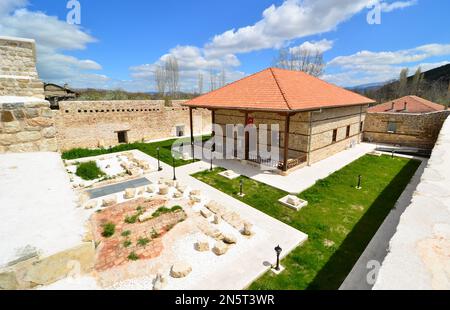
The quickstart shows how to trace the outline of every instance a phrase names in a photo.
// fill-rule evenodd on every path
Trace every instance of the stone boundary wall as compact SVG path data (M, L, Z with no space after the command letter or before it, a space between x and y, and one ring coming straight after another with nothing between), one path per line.
M189 108L179 106L184 100L173 101L173 107L165 107L163 100L135 101L68 101L60 102L60 110L56 112L56 122L58 145L60 151L65 151L74 148L90 148L114 146L119 144L118 132L125 131L129 143L168 138L177 136L177 126L182 129L184 136L190 135ZM194 130L195 135L211 133L211 113L203 109L193 110Z
M11 152L17 153L20 152L57 151L56 133L54 116L53 112L48 101L26 97L14 97L10 100L6 101L0 97L0 153Z
M42 99L45 99L43 84L39 79L36 66L35 40L17 38L5 37L0 36L0 96L13 96L34 97Z
M449 256L450 247L450 163L448 159L450 155L450 119L447 119L444 123L431 157L413 196L411 203L402 215L396 232L390 242L389 252L383 262L374 286L374 290L450 290Z
M442 126L444 122L450 113L450 111L435 112L422 114L402 113L391 113L387 112L379 113L368 113L364 131L364 140L369 142L414 147L429 149L433 148L437 139ZM397 129L395 133L388 133L388 122L395 122Z

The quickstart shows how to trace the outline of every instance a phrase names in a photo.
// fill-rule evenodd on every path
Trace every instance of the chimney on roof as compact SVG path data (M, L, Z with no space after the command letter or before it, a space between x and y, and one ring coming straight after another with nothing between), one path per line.
M404 110L406 112L407 111L407 107L408 103L406 102L405 101L404 106L403 112Z
M395 102L393 100L391 110L394 111L395 106Z

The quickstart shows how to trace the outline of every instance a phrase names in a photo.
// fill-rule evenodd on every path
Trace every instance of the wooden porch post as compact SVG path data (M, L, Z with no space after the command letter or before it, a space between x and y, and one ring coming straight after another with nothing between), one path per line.
M289 141L290 122L290 113L286 114L285 124L285 128L284 147L284 162L283 171L285 171L285 173L288 169L288 159Z
M244 131L244 145L245 143L244 158L245 160L249 160L249 134L246 130L245 132L245 127L247 126L248 118L248 113L246 110L245 114Z
M191 142L192 159L194 160L195 159L194 156L195 155L194 150L194 138L193 121L193 108L191 107L189 107L190 124Z

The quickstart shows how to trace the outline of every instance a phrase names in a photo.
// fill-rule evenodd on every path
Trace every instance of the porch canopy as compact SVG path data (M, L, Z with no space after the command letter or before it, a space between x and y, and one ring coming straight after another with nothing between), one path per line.
M290 117L299 112L313 111L322 109L361 105L373 103L373 100L324 81L300 71L294 71L276 68L269 68L188 101L182 105L189 107L190 111L191 141L194 142L193 129L192 110L196 108L204 108L212 111L212 123L215 124L215 111L219 109L236 110L246 113L266 111L279 113L285 117L284 156L284 170L287 170Z

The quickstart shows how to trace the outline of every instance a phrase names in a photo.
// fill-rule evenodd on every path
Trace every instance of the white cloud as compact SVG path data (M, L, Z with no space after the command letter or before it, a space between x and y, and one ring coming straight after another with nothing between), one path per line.
M311 41L313 42L307 41L303 42L301 45L294 47L290 48L290 51L294 53L299 51L301 50L318 51L322 53L323 53L331 49L332 49L334 42L330 40L324 39L323 40L317 41Z
M268 48L281 47L286 41L327 32L335 29L338 25L364 9L373 1L371 0L343 0L339 1L331 0L323 0L319 1L315 0L286 0L284 3L277 7L273 5L266 9L263 13L262 19L253 25L237 29L232 29L214 37L205 47L207 55L220 55L226 53L243 53Z
M384 12L391 12L395 10L402 9L412 6L417 4L417 0L413 0L409 1L396 1L392 3L388 3L384 2L381 3L381 10Z
M66 83L80 85L84 83L88 86L91 78L93 83L100 79L105 80L99 75L89 71L102 70L102 66L93 60L87 59L81 59L64 54L64 51L79 50L85 49L89 43L93 43L97 40L79 26L75 25L71 25L53 16L49 16L42 12L29 11L26 7L27 1L20 1L1 0L0 9L0 35L29 38L35 39L37 52L37 66L40 78L46 81L58 83Z
M368 51L361 51L349 56L340 56L335 58L328 63L328 71L334 71L334 74L329 73L323 77L329 81L340 85L351 86L376 82L381 82L397 78L402 68L408 68L413 72L420 66L424 71L432 69L448 63L447 61L442 61L430 62L434 57L450 56L450 44L428 44L405 50L376 52Z

